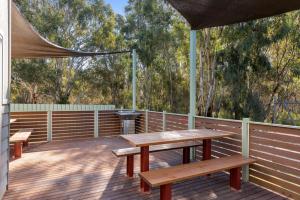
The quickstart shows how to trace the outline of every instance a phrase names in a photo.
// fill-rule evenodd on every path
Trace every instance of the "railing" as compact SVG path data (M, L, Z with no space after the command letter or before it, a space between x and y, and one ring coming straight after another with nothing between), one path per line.
M30 142L43 142L55 140L63 140L85 138L97 137L100 135L105 136L119 134L120 132L120 122L118 117L114 113L116 108L112 105L73 105L39 104L11 104L11 118L17 119L17 121L11 125L10 132L13 134L23 128L30 128L35 129L30 138Z
M259 161L250 167L250 181L251 181L265 187L283 194L286 196L296 199L300 199L300 127L284 126L251 122L250 125L250 156L255 158Z
M206 128L230 132L235 134L233 136L212 140L212 156L216 158L236 154L248 155L257 159L256 163L250 166L250 169L242 169L247 173L249 172L250 181L294 199L300 199L300 129L299 127L250 122L246 120L233 120L202 117L194 117L194 128ZM113 113L117 111L112 107L103 109L88 107L81 110L74 110L74 108L70 108L66 111L63 107L47 111L42 107L34 112L28 109L21 112L12 112L10 117L19 119L12 126L12 132L22 128L34 128L34 133L31 140L38 141L42 141L61 140L116 135L120 134L120 122L118 117ZM142 113L136 120L136 132L139 133L178 130L188 129L188 115L143 110L138 112ZM196 149L196 159L201 160L202 150L200 147Z

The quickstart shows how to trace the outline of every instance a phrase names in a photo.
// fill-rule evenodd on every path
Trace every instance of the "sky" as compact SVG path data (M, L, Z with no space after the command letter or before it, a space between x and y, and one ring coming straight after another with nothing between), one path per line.
M115 12L119 14L124 15L124 9L127 4L128 0L104 0L106 3L111 4L112 7Z

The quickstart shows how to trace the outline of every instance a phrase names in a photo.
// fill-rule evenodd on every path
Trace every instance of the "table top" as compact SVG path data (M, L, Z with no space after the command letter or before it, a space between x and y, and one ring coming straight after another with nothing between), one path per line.
M235 135L235 133L231 133L220 131L213 130L209 129L194 129L190 130L170 131L163 132L151 133L140 134L136 134L122 135L121 137L128 141L131 144L138 147L154 145L163 144L175 143L180 142L195 140L212 139L225 137Z

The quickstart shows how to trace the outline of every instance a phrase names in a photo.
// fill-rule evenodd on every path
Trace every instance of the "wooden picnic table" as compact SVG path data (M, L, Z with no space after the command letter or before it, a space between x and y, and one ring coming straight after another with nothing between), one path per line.
M197 140L203 140L203 160L211 159L211 140L213 139L225 137L234 135L234 133L230 133L226 132L213 130L209 129L193 129L191 130L170 131L153 133L137 134L122 135L121 137L128 141L131 145L141 148L141 153L140 166L141 172L149 171L149 146L151 145L168 144L173 143L190 141ZM140 187L143 192L149 191L149 187L147 183L142 180L141 179L141 183Z

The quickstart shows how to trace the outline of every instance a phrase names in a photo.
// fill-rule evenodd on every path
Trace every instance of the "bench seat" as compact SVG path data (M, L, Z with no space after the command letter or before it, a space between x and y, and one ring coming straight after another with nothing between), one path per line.
M249 158L244 158L240 155L234 155L232 156L224 157L216 159L202 161L171 167L159 169L155 169L150 171L139 173L140 177L148 184L152 187L156 187L160 186L161 191L161 199L171 199L171 184L183 181L210 174L227 170L230 170L230 186L236 190L240 190L241 181L240 180L241 177L240 172L242 166L245 165L250 164L255 162L255 159Z
M10 142L13 143L14 143L14 154L15 158L20 158L22 155L22 147L23 145L26 146L28 145L28 140L30 136L33 131L33 129L21 129L10 137Z
M202 145L202 141L187 141L189 142L184 142L168 144L158 145L154 145L149 147L149 152L153 153L154 152L164 151L168 150L183 149L183 163L189 163L190 159L189 157L190 151L190 147L195 147L200 146ZM129 147L131 148L127 148L112 150L113 154L118 157L122 157L126 156L127 158L127 174L130 178L131 177L133 176L134 162L134 155L136 155L140 154L140 147Z

